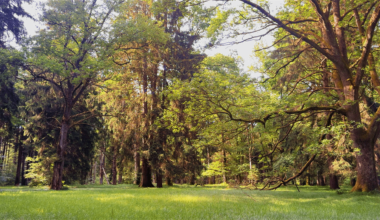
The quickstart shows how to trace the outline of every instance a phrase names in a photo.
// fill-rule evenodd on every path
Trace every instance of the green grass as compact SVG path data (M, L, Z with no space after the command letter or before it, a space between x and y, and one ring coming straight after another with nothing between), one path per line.
M336 192L323 187L300 187L301 193L291 186L281 188L276 191L255 191L231 189L224 189L224 187L208 187L178 186L160 189L154 188L141 188L131 185L104 186L96 185L90 185L80 188L72 188L62 191L52 191L45 188L11 187L0 187L0 219L380 219L380 195L364 193L345 193L339 196ZM247 196L244 192L253 197Z

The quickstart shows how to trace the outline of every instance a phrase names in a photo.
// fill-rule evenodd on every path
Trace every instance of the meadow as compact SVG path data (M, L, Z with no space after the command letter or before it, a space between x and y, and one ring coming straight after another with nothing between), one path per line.
M133 185L120 184L116 186L100 185L71 186L69 190L55 191L44 188L14 187L0 187L0 219L380 219L380 193L349 193L347 188L345 193L339 194L325 187L308 186L300 187L300 192L293 186L283 187L275 191L242 190L229 188L225 186L213 186L197 187L185 185L178 185L173 187L155 188L139 188Z

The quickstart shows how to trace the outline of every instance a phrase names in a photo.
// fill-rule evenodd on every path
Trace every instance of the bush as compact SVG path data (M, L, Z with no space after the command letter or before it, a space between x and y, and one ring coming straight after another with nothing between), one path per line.
M337 189L336 192L338 195L344 194L346 192L342 189Z
M6 176L0 176L0 186L13 185L14 185L14 177Z
M38 180L39 179L34 179L32 180L31 181L28 185L30 188L34 187L38 187L48 185L46 184L45 183Z

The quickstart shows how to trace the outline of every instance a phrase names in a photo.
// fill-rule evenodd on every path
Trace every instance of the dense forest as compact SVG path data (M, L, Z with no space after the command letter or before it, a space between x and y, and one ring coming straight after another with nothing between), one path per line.
M141 187L159 187L176 184L199 185L225 183L232 185L249 185L256 189L271 190L290 184L330 186L333 190L344 184L352 186L352 191L372 191L379 188L380 150L380 105L379 51L380 5L379 0L285 0L284 6L275 10L270 1L130 0L48 0L40 6L41 17L33 17L24 10L33 0L0 0L0 185L22 185L37 186L46 185L55 190L63 189L66 184L135 184ZM255 60L248 72L244 70L241 58L233 54L208 56L204 50L248 41ZM28 36L23 22L26 17L44 25L36 35ZM254 79L251 72L262 75Z

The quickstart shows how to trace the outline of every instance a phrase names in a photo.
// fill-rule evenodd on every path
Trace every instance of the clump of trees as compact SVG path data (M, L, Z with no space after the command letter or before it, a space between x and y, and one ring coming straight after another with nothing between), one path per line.
M56 190L62 189L63 183L100 184L132 183L144 187L162 187L164 183L212 184L225 182L231 184L250 184L258 188L271 190L289 184L326 185L328 181L331 189L338 189L340 184L351 184L354 191L371 191L378 188L379 152L378 87L377 62L380 7L379 1L289 1L274 15L269 12L268 3L242 0L241 6L206 7L203 2L193 1L176 2L172 0L152 1L123 0L105 1L50 0L46 4L40 21L47 25L34 36L27 39L18 16L28 16L21 7L21 2L6 1L2 13L14 16L0 19L6 29L1 29L0 72L0 157L2 182L12 182L16 185L47 185ZM268 35L275 37L272 45L257 44L254 49L258 62L251 69L262 74L262 78L253 78L242 70L242 58L218 54L209 58L198 45L213 47L225 43L226 37L233 43L261 38ZM18 50L10 47L4 40L6 35L13 35L22 47Z

